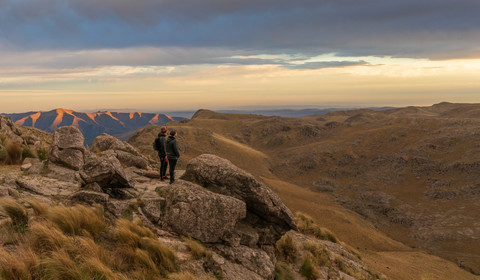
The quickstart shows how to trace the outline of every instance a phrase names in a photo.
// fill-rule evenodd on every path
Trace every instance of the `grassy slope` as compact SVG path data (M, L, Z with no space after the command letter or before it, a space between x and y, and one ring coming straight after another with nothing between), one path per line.
M393 240L389 236L411 245L416 245L404 227L379 223L383 233L362 217L338 205L331 196L306 190L314 180L331 176L332 167L339 167L342 156L348 155L357 160L356 165L345 164L340 170L346 172L347 176L337 176L335 183L348 186L353 180L361 187L368 186L368 190L388 190L396 198L425 209L440 202L425 200L423 196L425 178L418 179L409 168L403 171L401 183L395 182L397 178L380 166L371 170L363 170L364 176L351 176L352 171L362 166L362 158L370 159L379 154L394 154L400 152L412 155L412 150L424 151L424 146L433 141L442 150L426 155L431 158L448 162L469 151L471 159L477 156L474 140L462 145L441 146L450 141L451 136L456 134L455 123L447 113L441 117L452 122L445 129L442 122L435 122L428 118L440 116L436 111L445 112L445 108L409 108L407 113L393 110L383 115L369 111L337 112L322 116L307 117L300 119L219 114L207 111L200 112L195 118L186 123L171 122L170 127L179 129L179 142L184 144L183 166L190 158L205 152L212 153L227 158L240 167L262 177L273 186L292 210L300 210L313 216L324 226L333 230L340 238L349 244L361 249L368 263L394 279L412 279L412 271L422 271L431 276L453 273L462 277L456 279L476 279L452 263L446 262L425 253L413 251L401 243ZM148 154L158 127L152 126L139 131L129 141ZM438 254L453 259L469 251L449 242L444 242L438 246L428 244ZM313 168L298 169L294 161L298 155L307 157L300 158L300 162L318 162ZM341 190L340 196L354 197L356 191ZM456 209L455 201L439 203L450 209ZM322 160L323 153L328 153L331 157L330 163ZM466 240L465 244L475 249L478 244ZM463 212L471 215L471 209L463 207ZM422 140L422 136L431 134L432 139ZM463 260L477 261L470 256L464 256ZM467 117L475 116L475 109ZM467 137L464 133L456 138ZM284 182L293 182L301 187ZM412 197L413 192L421 195ZM441 136L435 138L434 132ZM421 274L415 273L421 280ZM395 256L402 256L396 261Z

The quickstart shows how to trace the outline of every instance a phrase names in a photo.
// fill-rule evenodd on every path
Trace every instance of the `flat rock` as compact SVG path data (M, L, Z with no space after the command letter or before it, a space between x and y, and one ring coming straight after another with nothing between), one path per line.
M90 191L88 191L82 190L84 191L79 191L71 195L70 200L73 202L78 202L85 203L91 205L95 203L100 204L106 206L109 200L109 196L108 194Z
M104 188L127 188L134 187L133 183L129 179L125 173L120 163L117 158L112 156L108 157L90 157L80 171L80 175L84 182L88 184L96 182L100 187Z

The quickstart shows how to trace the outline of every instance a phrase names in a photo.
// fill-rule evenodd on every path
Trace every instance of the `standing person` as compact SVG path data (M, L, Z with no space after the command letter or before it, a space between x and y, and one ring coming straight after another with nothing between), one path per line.
M160 180L163 181L166 179L166 172L168 164L167 156L166 151L166 144L167 128L163 125L160 132L155 140L155 147L158 152L158 155L160 159Z
M178 150L176 138L177 134L176 130L172 130L170 131L170 135L168 138L166 142L166 152L167 156L170 166L169 170L170 176L170 184L174 183L175 180L174 173L178 158L180 157L179 151Z

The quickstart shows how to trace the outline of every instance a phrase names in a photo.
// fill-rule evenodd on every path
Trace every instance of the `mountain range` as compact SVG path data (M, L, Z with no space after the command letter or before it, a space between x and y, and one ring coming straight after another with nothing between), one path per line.
M181 117L172 117L166 114L134 112L129 113L111 112L107 111L91 113L81 112L65 109L54 109L56 110L6 114L2 114L10 118L19 126L33 127L48 132L54 132L57 128L65 126L74 126L80 129L84 135L86 144L91 144L94 138L104 132L115 136L121 139L128 138L129 134L142 127L149 124L162 125L174 120L179 121L186 119Z

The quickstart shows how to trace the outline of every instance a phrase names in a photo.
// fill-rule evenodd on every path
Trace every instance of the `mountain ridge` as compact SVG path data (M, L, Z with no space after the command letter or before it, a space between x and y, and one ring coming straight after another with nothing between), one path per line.
M90 113L60 108L48 111L34 111L22 113L2 114L5 116L11 118L16 125L36 128L48 132L54 132L57 128L65 126L73 126L79 128L85 136L85 142L90 145L95 137L105 132L106 133L121 137L121 135L128 135L128 132L134 131L146 125L153 124L162 125L175 120L179 121L186 119L181 117L173 117L165 114L136 112L124 113L118 112L102 111Z

